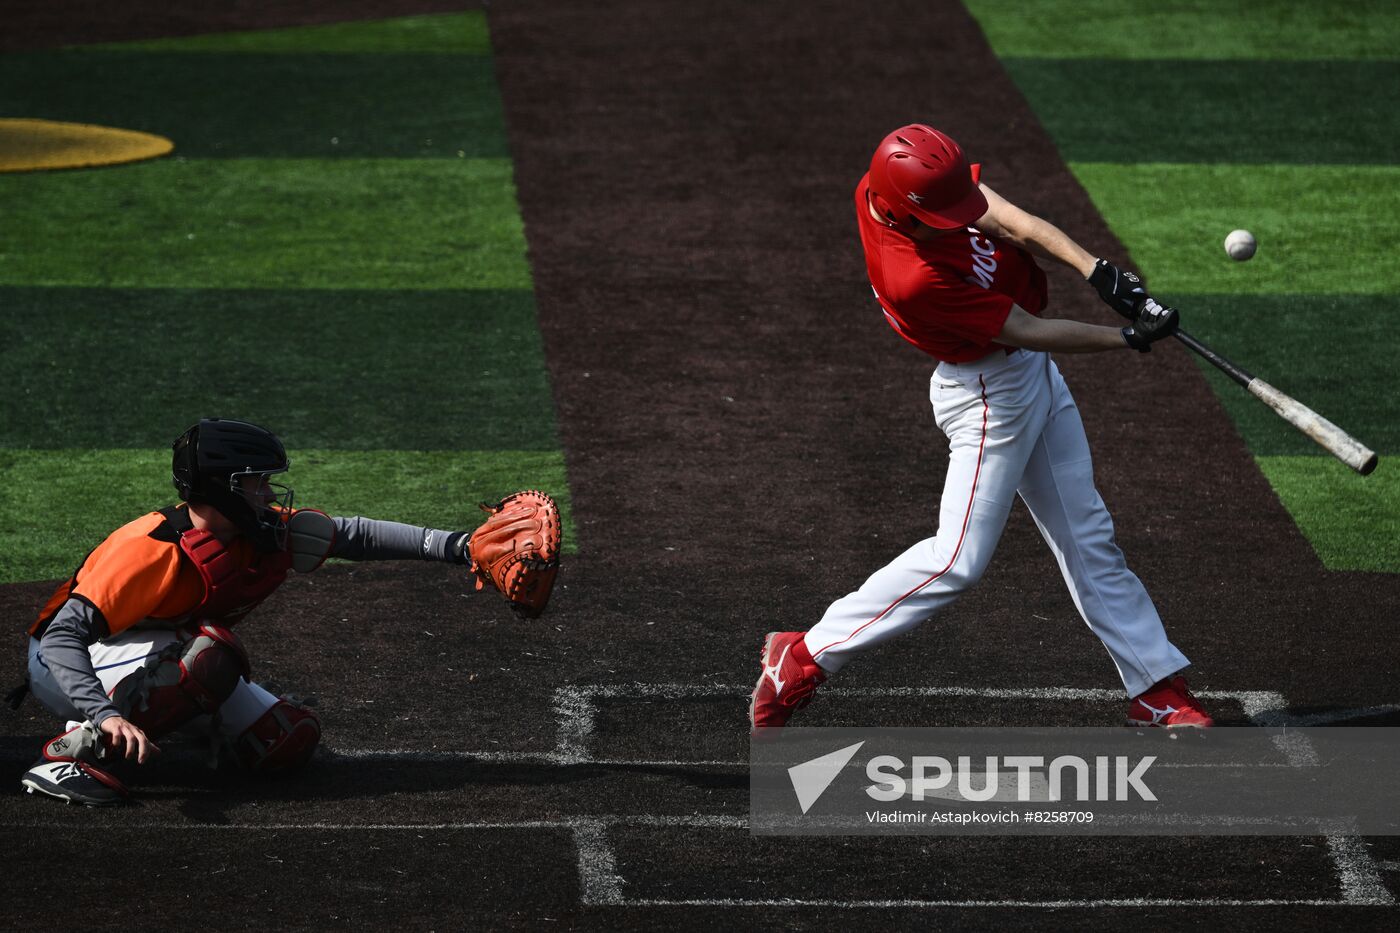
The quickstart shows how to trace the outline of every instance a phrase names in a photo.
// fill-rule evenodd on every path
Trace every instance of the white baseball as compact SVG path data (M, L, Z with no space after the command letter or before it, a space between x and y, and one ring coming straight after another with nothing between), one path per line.
M1248 260L1256 253L1257 243L1254 236L1247 230L1237 228L1229 233L1224 242L1225 251L1231 259L1242 262Z

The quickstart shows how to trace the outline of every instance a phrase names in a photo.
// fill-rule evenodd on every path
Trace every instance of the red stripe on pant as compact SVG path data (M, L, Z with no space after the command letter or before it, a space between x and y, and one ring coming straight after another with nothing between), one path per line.
M984 379L979 374L979 382L982 386L983 418L978 460L968 504L957 545L948 565L925 580L898 598L873 618L864 623L849 635L812 653L814 660L828 650L843 644L886 616L904 601L937 580L951 569L960 553L965 539L973 507L985 451L989 413Z

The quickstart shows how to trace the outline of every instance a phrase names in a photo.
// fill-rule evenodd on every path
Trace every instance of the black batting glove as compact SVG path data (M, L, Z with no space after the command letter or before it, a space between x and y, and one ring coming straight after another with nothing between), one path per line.
M1162 305L1148 297L1142 304L1134 317L1132 325L1122 328L1121 332L1126 343L1140 352L1150 352L1152 343L1170 336L1179 329L1179 311Z
M1140 278L1136 274L1123 271L1099 258L1087 281L1099 292L1103 301L1121 315L1131 320L1135 318L1138 307L1149 298Z

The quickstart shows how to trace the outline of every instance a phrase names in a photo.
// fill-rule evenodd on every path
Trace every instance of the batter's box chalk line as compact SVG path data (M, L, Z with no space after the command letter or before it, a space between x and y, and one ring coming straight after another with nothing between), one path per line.
M747 819L735 816L617 814L535 821L419 824L249 823L202 824L186 822L140 823L143 832L165 828L180 831L392 831L503 830L571 832L575 845L581 905L603 907L819 908L823 909L1162 908L1314 906L1321 907L1394 906L1395 898L1380 876L1383 870L1396 870L1397 863L1375 861L1352 825L1320 826L1341 892L1335 899L1126 898L1034 900L992 899L685 898L671 899L628 897L611 837L614 826L748 831ZM601 765L747 768L747 762L730 760L643 760L597 758L592 755L599 701L617 699L691 699L747 697L749 686L633 683L616 685L564 686L555 690L552 704L557 724L556 744L551 751L438 751L403 749L342 749L330 753L332 758L437 761L525 762L551 766ZM1063 687L1035 688L943 687L828 688L823 695L846 697L948 697L1024 700L1123 701L1122 691ZM1388 706L1302 716L1290 714L1284 697L1275 691L1199 691L1201 698L1236 701L1253 724L1264 726L1319 725L1393 711L1400 707ZM1307 766L1317 759L1305 736L1289 736L1279 746L1290 766ZM53 823L5 823L12 828L53 829ZM691 834L681 832L677 847L693 843Z
M669 907L877 909L1039 908L1044 909L1082 908L1255 907L1300 906L1329 907L1394 906L1394 897L1379 879L1379 870L1392 868L1391 863L1374 863L1358 837L1341 831L1324 836L1338 875L1342 895L1336 899L1124 898L1031 900L1017 899L937 899L739 898L727 897L674 899L629 897L624 892L627 883L619 873L610 831L616 827L659 827L679 830L716 829L747 831L747 821L741 817L718 815L651 815L609 814L584 817L529 821L418 823L255 823L201 823L123 819L108 825L112 830L122 826L141 832L251 832L274 833L301 832L412 832L416 834L455 831L570 831L574 842L581 906L630 908ZM4 824L9 828L51 832L54 823L33 821ZM694 845L693 833L682 832L677 846Z
M1336 899L1155 898L1058 900L971 900L774 898L766 899L727 898L655 899L626 897L608 830L616 824L747 829L744 818L678 816L626 817L592 817L563 823L573 830L578 859L581 901L590 906L635 906L790 907L895 909L1012 907L1017 908L1120 907L1393 906L1396 900L1381 878L1382 869L1350 827L1331 827L1324 835L1342 895ZM675 699L743 698L751 691L749 686L663 683L563 686L555 690L552 704L557 724L556 746L549 752L470 752L352 751L339 753L348 757L432 757L537 763L560 766L597 765L747 768L746 761L661 759L653 760L597 758L593 753L599 701L617 699ZM1118 690L1068 687L1020 688L934 686L918 687L835 688L823 691L824 696L861 698L936 697L1007 700L1062 700L1101 703L1121 702L1125 696ZM1204 690L1197 693L1202 699L1236 701L1250 721L1258 726L1315 725L1387 712L1399 707L1370 707L1334 714L1327 718L1290 715L1284 695L1275 691ZM1289 768L1316 764L1316 755L1305 735L1277 737L1277 742Z
M402 759L433 761L470 760L568 765L590 765L748 768L746 759L624 759L595 757L593 749L599 701L617 699L676 699L747 698L751 686L658 683L652 684L633 683L612 685L559 686L551 700L557 727L555 748L547 751L420 751L407 749L337 750L334 754L345 758ZM937 687L886 687L825 689L822 696L856 698L942 697L1023 700L1063 700L1102 703L1123 702L1124 696L1120 690L1060 687L1043 688ZM1198 691L1198 697L1236 701L1255 725L1301 725L1290 720L1283 696L1275 691Z

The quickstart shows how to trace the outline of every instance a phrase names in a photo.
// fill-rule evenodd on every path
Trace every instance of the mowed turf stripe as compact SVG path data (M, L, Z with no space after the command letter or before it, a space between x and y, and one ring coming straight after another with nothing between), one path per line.
M1384 326L1391 295L1400 290L1397 166L1393 165L1400 129L1390 103L1400 90L1400 11L1285 0L1229 7L1206 0L1151 6L1131 0L1053 0L1023 8L966 0L996 50L1104 216L1158 295L1182 307L1186 327L1264 379L1295 395L1379 451L1383 465L1371 478L1357 478L1211 367L1198 361L1285 506L1328 568L1400 571L1392 523L1400 482L1384 465L1396 444L1396 409L1385 368L1394 342ZM1245 265L1229 262L1220 246L1225 233L1239 226L1252 230L1260 240L1259 256Z
M0 409L0 448L165 446L184 427L206 414L263 422L299 445L340 448L437 449L492 448L549 451L557 446L553 409L531 292L520 290L375 291L0 288L0 394L10 401Z
M1261 456L1257 463L1328 570L1341 570L1400 573L1400 477L1382 457L1382 467L1369 477L1361 477L1344 465L1327 456Z
M1348 430L1377 451L1400 453L1400 394L1393 390L1394 297L1370 295L1239 295L1179 293L1165 286L1162 293L1181 309L1188 330L1258 377L1292 395ZM1319 454L1317 444L1282 420L1273 411L1220 374L1220 398L1256 456Z
M1394 392L1388 323L1393 303L1392 296L1220 295L1171 295L1171 301L1181 307L1190 331L1261 379L1280 388L1339 425L1381 454L1381 466L1370 477L1361 477L1333 458L1251 395L1204 362L1200 366L1253 453L1260 469L1328 569L1400 573L1400 474L1391 459L1400 452L1400 394Z
M1400 61L1226 61L1011 58L1004 62L1068 162L1299 163L1387 164L1400 149L1400 121L1394 118L1394 103L1400 99Z
M377 20L335 23L264 30L216 33L196 36L86 45L83 49L103 49L199 52L276 52L301 54L310 52L433 53L456 53L474 55L490 55L491 49L485 13L479 9L460 13L432 14Z
M284 434L293 466L285 480L296 490L296 504L338 515L362 515L454 530L473 530L483 519L476 503L496 500L521 488L541 488L557 498L564 518L565 553L575 553L577 544L562 453L557 451L487 450L336 450L301 447L296 431ZM88 550L121 524L176 499L169 477L169 440L162 446L139 449L0 450L0 516L0 584L60 578L71 572Z
M303 502L340 514L356 513L450 527L475 527L474 502L533 485L568 499L484 17L476 13L238 34L13 56L0 63L0 105L63 119L153 128L176 139L176 158L117 171L0 178L7 223L0 246L0 334L5 340L0 390L23 402L0 413L0 461L19 486L0 498L0 516L10 528L0 580L58 577L110 528L171 497L165 481L170 437L209 413L255 420L279 432L294 451ZM130 493L108 508L85 492L83 476L116 477ZM72 528L34 521L58 501L77 514Z
M499 98L490 57L433 53L305 53L301 54L218 52L91 51L86 49L0 55L0 113L120 127L154 133L173 140L179 156L199 158L273 157L322 159L368 157L431 158L508 157Z
M1009 4L995 0L963 0L1000 57L1051 56L1061 58L1180 59L1266 59L1270 60L1355 59L1395 60L1400 57L1400 19L1393 5L1328 3L1315 0L1265 0L1231 5L1214 0L1176 0L1168 4L1142 0L1038 0L1034 3ZM1122 116L1133 101L1125 97L1115 111Z
M1400 166L1211 165L1074 163L1070 166L1118 237L1131 249L1135 262L1159 290L1243 294L1386 294L1400 292L1400 264L1394 260L1400 247ZM1258 254L1248 264L1230 261L1221 247L1226 233L1239 226L1252 230L1260 243Z
M530 289L531 281L509 160L270 159L184 160L174 158L100 171L0 175L0 203L5 205L0 285L66 285L139 287L286 288L447 288Z
M1382 467L1369 478L1354 475L1203 361L1197 362L1238 427L1269 483L1328 569L1400 572L1393 517L1400 498L1400 476L1384 465L1392 452L1400 452L1388 366L1394 341L1385 325L1393 293L1400 289L1400 267L1392 260L1400 243L1400 169L1395 166L1136 164L1075 163L1071 166L1158 295L1182 308L1186 327L1261 378L1283 388L1381 453ZM1249 263L1230 262L1220 245L1226 231L1247 226L1260 240L1259 254Z

